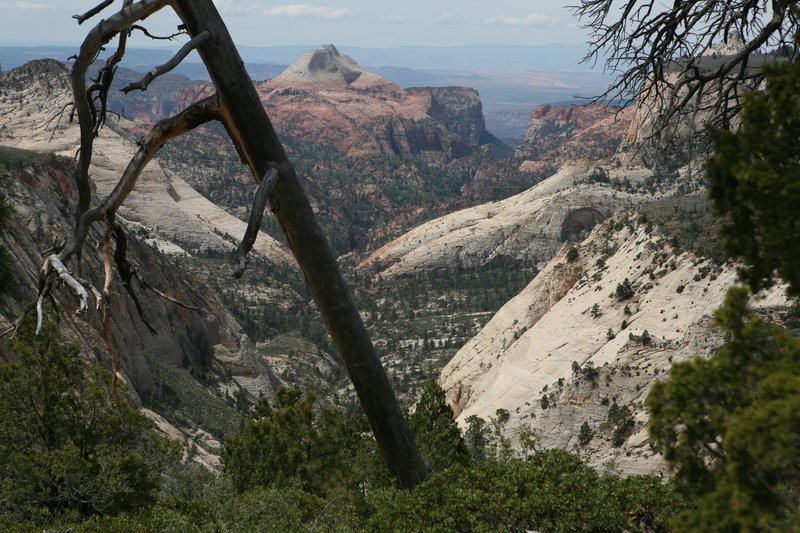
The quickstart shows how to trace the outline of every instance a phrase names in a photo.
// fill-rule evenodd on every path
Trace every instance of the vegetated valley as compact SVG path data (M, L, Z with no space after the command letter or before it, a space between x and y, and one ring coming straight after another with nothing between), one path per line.
M243 234L255 186L221 127L204 126L164 147L119 215L131 263L145 281L116 285L111 332L115 354L101 338L101 312L74 317L75 301L66 289L45 304L46 328L36 337L30 323L0 345L3 410L24 413L9 390L36 390L44 408L60 413L41 366L63 368L62 398L81 389L74 413L92 412L109 429L128 423L131 448L113 447L123 439L110 429L73 438L74 427L55 425L41 461L28 458L19 442L34 447L36 432L2 431L14 467L0 476L4 485L39 467L55 475L20 483L18 492L0 502L0 526L26 532L56 525L83 531L182 531L421 530L433 523L442 530L471 531L493 523L498 530L585 531L669 531L669 521L696 504L673 483L665 483L668 466L648 430L647 396L669 375L672 365L711 356L730 338L730 325L714 314L737 279L736 266L722 250L720 225L707 198L703 146L665 153L647 141L648 119L638 107L621 110L602 104L532 108L527 135L512 149L485 130L479 95L468 88L402 88L368 71L329 45L305 55L279 76L256 87L279 132L355 296L359 308L433 476L411 494L393 488L317 308L276 222L267 215L243 278L233 279L234 253ZM30 63L0 76L0 241L0 331L11 325L24 306L36 299L38 271L47 250L70 231L76 194L70 179L78 129L61 114L71 98L66 67L52 59ZM100 131L93 169L95 195L107 194L140 136L157 120L206 95L210 84L169 75L134 100L115 97L109 105L121 115ZM796 328L797 312L778 285L752 303L755 315ZM86 457L132 467L112 474L138 488L138 499L123 495ZM80 359L109 370L119 360L124 402L105 376L68 363L80 353ZM86 247L82 277L100 287L103 261L99 249ZM148 439L148 419L173 441ZM119 86L139 76L120 70ZM86 477L68 466L86 460ZM336 66L321 73L312 67L321 62Z

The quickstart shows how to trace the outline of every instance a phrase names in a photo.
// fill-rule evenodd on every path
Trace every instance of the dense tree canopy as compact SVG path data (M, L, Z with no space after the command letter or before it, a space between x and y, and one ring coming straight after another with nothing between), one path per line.
M146 507L156 500L160 470L177 456L177 445L155 435L152 422L120 398L116 407L110 386L110 376L103 368L87 366L79 356L77 346L64 346L59 342L55 325L47 321L38 336L33 334L33 322L28 320L8 346L19 361L0 366L0 449L4 450L0 468L0 530L17 521L50 521L56 518L109 514Z
M458 466L432 476L411 493L392 490L378 493L375 497L377 511L368 523L367 530L376 532L397 531L523 531L533 530L549 532L667 531L667 520L678 510L686 506L683 498L670 487L649 476L635 476L624 480L614 476L603 476L584 464L579 457L562 450L548 450L533 454L528 460L514 459L464 467Z
M296 486L309 493L323 496L340 489L357 495L362 484L369 481L377 483L388 482L388 475L382 467L372 439L367 436L368 427L362 418L345 416L339 408L329 405L316 409L314 393L303 394L299 388L281 388L273 406L263 397L255 406L241 433L228 439L223 450L222 459L225 472L240 492L259 487L283 487Z
M745 260L745 266L740 271L744 280L756 291L772 284L774 273L789 283L789 294L800 297L800 208L800 92L800 62L783 62L767 67L767 93L747 93L739 132L721 131L714 133L715 153L708 163L709 192L718 213L724 217L724 240L731 255Z

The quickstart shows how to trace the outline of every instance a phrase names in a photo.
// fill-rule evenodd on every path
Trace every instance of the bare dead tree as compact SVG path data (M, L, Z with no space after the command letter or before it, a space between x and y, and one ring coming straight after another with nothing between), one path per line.
M792 59L798 55L792 41L798 29L797 0L684 0L670 2L652 0L580 0L580 4L570 7L590 31L589 51L583 61L593 63L602 62L615 79L607 90L595 99L619 101L627 105L638 100L650 102L649 109L654 115L653 135L657 136L669 124L682 116L702 114L707 125L728 129L741 108L741 97L744 90L760 87L764 77L761 66L765 61L765 52L777 50ZM714 46L726 42L734 49L725 54L716 54Z
M412 488L424 479L427 471L334 256L294 170L263 107L236 48L212 0L123 0L121 8L89 30L72 67L71 82L81 137L79 155L74 174L78 192L75 229L64 246L46 258L41 270L37 306L40 324L42 301L49 296L56 279L68 285L79 298L78 315L82 314L89 306L89 292L93 293L103 311L101 333L115 360L115 375L120 368L108 332L113 271L115 267L129 293L131 279L141 279L125 257L126 243L123 229L115 220L115 213L135 186L139 175L165 142L213 119L222 122L244 164L249 167L258 185L246 234L238 250L236 276L246 267L246 256L254 242L267 201L308 281L332 338L346 366L388 468L403 488ZM142 81L129 85L122 91L145 90L154 79L177 66L188 53L196 49L205 64L217 93L194 104L177 115L159 121L142 141L112 192L93 207L89 174L94 140L105 120L107 95L117 65L124 55L127 38L134 29L150 34L137 23L164 7L172 7L190 39L171 60L149 72ZM104 281L102 294L80 277L80 253L91 227L98 223L106 225L101 244L104 268ZM86 82L87 71L105 44L117 37L119 45L91 85ZM80 24L105 11L114 2L106 0L76 18ZM69 260L76 262L76 275L65 267ZM114 254L111 249L112 239L117 243Z

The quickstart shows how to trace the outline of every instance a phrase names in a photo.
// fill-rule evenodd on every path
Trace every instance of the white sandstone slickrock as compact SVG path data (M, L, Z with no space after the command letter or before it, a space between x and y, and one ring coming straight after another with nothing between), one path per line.
M204 197L179 176L160 166L154 159L146 167L133 190L117 213L122 222L132 228L145 228L152 237L150 241L166 253L180 253L186 247L223 252L235 250L246 229L246 223L228 213ZM46 70L22 84L14 85L10 78L16 71L9 72L1 82L5 88L0 95L0 111L4 127L0 128L0 144L13 147L74 157L77 151L80 137L78 121L68 123L69 110L63 111L72 100L65 67L52 60L32 63ZM95 148L89 173L94 185L94 201L111 192L138 146L124 126L135 126L125 119L110 115L106 127L102 128L94 143ZM293 257L284 247L268 234L260 232L252 252L277 265L296 265ZM47 78L48 88L43 90L41 77Z
M696 355L708 356L723 343L713 322L713 311L722 304L727 289L737 281L734 265L714 265L685 251L676 255L664 237L637 222L635 215L622 229L614 229L622 214L600 225L579 245L566 244L522 292L503 306L477 336L467 343L443 369L439 380L462 425L468 416L494 417L498 409L507 409L511 415L505 429L513 438L524 424L532 427L541 437L543 446L582 451L593 465L600 465L611 459L627 474L652 472L663 468L663 461L648 445L644 401L654 380L665 378L672 363L686 360ZM627 407L636 425L619 447L610 442L612 429L606 420L611 404ZM782 288L774 288L755 303L760 308L786 305ZM583 449L576 442L580 427L586 421L597 436ZM634 297L620 302L614 291L627 278L633 286ZM578 252L578 259L570 263L565 256L572 245ZM593 368L598 372L593 379L585 370ZM548 409L542 407L542 397L547 396ZM641 342L646 330L651 342ZM583 369L575 374L573 362Z
M383 277L402 276L416 271L480 267L497 258L535 262L543 267L565 239L565 233L571 230L578 234L620 209L628 207L645 198L644 194L616 190L604 184L591 182L591 177L599 167L612 179L625 179L634 184L642 182L652 175L652 171L643 167L624 165L622 155L598 162L572 161L565 163L557 173L527 190L506 199L469 208L430 221L412 230L380 248L360 263L359 268L376 268Z

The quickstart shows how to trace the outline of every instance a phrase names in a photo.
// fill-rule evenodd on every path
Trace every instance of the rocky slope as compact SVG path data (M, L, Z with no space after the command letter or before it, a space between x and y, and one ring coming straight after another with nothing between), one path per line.
M238 244L236 232L215 223L207 227L198 217L187 220L181 209L191 195L199 203L213 203L242 218L251 202L252 184L223 132L211 128L168 143L141 189L122 210L123 224L134 234L168 252L174 253L181 266L213 289L255 341L265 343L257 348L273 364L279 377L315 389L323 397L341 384L342 369L332 350L303 279L292 263L267 254L255 254L249 270L239 282L231 282L229 253ZM377 154L349 157L332 147L288 139L288 149L309 192L318 215L336 250L349 251L365 245L365 234L376 241L400 234L423 219L464 206L460 189L483 164L483 156L477 153L442 166L427 163L420 158ZM406 289L390 286L380 305L392 312L371 314L371 329L386 345L401 384L412 363L404 359L403 347L413 342L420 347L426 335L440 339L435 355L425 354L426 364L415 366L407 390L432 378L444 360L480 328L491 313L525 283L531 269L520 270L509 285L498 292L496 284L504 282L496 267L478 288L469 279L459 282L465 287L456 294L446 285L436 288L442 296L435 309L422 311L417 303L391 300ZM4 102L13 119L3 133L8 143L71 154L74 149L65 138L70 132L78 139L73 125L44 120L57 114L50 108L69 100L63 93L64 70L55 62L34 63L3 80L8 83ZM145 131L139 123L123 121L114 123L101 133L92 174L101 189L108 186L128 159L127 140ZM529 178L518 173L514 164L489 160L491 168L481 180L481 191L470 191L468 203L501 195L509 186L518 191ZM455 316L448 306L465 307L466 318ZM263 224L271 231L278 231L270 217ZM492 190L492 184L501 182L503 190Z
M426 223L383 246L361 262L359 268L377 270L381 276L399 276L422 270L473 268L497 260L508 262L523 261L545 264L566 239L575 239L619 208L632 205L651 194L644 189L655 174L648 168L626 164L626 156L622 154L597 163L584 160L566 163L556 174L525 191L506 199L462 210Z
M579 244L566 244L521 293L502 307L477 336L470 340L442 370L440 381L462 425L471 414L488 419L504 408L511 414L505 430L513 437L524 424L533 428L542 438L542 446L565 448L582 452L597 466L611 459L627 474L657 471L663 467L662 459L649 448L643 403L654 381L665 378L672 363L698 355L709 356L723 341L711 316L736 278L734 265L718 263L679 249L639 214L619 214L595 228L589 237ZM756 306L773 309L786 304L781 287L759 298ZM585 446L577 442L581 427L586 422L593 436Z
M128 257L152 286L182 302L200 309L191 310L161 299L134 282L134 290L142 307L141 316L133 300L115 276L110 337L120 359L122 376L131 386L130 393L135 403L146 406L151 415L168 434L181 438L188 449L193 441L200 448L198 460L210 466L215 466L220 438L238 430L240 415L232 398L256 398L261 395L271 396L281 381L215 293L194 276L181 270L152 247L131 236ZM8 327L24 304L35 299L39 271L46 247L70 232L76 198L71 179L72 164L62 157L0 147L0 184L12 212L4 231L0 228L0 244L10 252L16 288L12 296L0 302L0 332ZM92 304L87 317L77 318L73 313L77 305L74 295L64 287L53 292L59 308L57 319L49 310L48 318L57 320L64 340L79 344L84 358L109 368L113 367L112 356L99 335L101 316ZM102 261L99 250L93 245L102 238L96 230L91 233L83 254L83 276L97 287L102 287ZM7 357L0 340L0 356Z
M245 223L216 206L191 187L185 180L152 161L142 174L136 187L117 214L132 228L137 228L162 250L171 253L183 253L194 250L227 253L234 250L246 227ZM73 157L80 142L78 122L68 123L68 111L64 111L71 100L66 67L53 60L33 61L7 73L0 80L0 113L4 118L0 131L0 145L52 153ZM123 119L116 121L111 117L95 141L95 152L90 173L98 195L104 196L110 192L136 149L136 139L126 131L142 128ZM293 265L294 261L289 252L263 231L259 236L252 251L276 265Z
M515 149L515 156L526 159L521 166L523 170L535 171L545 169L554 170L568 159L599 159L614 153L627 134L633 113L633 109L622 110L600 103L561 106L541 105L532 111L525 138Z

